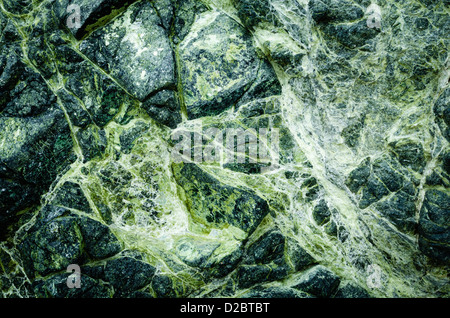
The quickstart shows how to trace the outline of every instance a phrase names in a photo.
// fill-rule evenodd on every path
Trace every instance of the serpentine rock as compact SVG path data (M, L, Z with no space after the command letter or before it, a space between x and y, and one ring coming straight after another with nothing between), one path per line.
M432 0L97 0L0 0L0 297L59 298L172 298L179 297L306 298L449 297L450 169L449 2Z

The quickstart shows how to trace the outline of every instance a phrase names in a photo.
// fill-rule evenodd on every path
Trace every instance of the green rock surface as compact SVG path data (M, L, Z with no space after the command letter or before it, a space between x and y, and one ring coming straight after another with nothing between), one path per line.
M449 298L450 172L449 2L429 0L262 0L0 0L0 298L210 298ZM69 288L70 265L80 266L81 288Z
M216 115L236 104L242 98L253 90L257 91L254 97L264 97L273 95L272 91L277 91L278 80L273 80L275 73L258 57L249 32L232 19L224 14L208 11L198 17L197 23L192 26L193 31L179 44L180 73L185 105L189 119L195 119L200 117ZM265 82L254 88L259 78L265 78Z
M250 235L257 227L268 213L269 209L267 202L250 191L236 188L222 184L193 164L183 164L181 168L178 166L174 167L174 176L180 186L183 190L187 199L186 203L193 221L206 225L209 228L224 228L231 226L239 229Z
M103 28L96 31L80 45L80 49L86 56L119 82L127 91L138 99L142 101L152 92L175 85L175 79L173 55L166 30L160 26L161 21L158 13L149 2L139 2L128 9L125 13Z

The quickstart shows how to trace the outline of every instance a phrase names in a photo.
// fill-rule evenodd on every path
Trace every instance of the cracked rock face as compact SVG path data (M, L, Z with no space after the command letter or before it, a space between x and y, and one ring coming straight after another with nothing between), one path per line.
M450 170L449 1L285 0L150 0L128 1L106 0L0 0L0 296L5 297L171 298L180 297L304 298L449 297ZM67 267L74 264L80 268L82 287L69 289Z
M128 9L125 13L103 28L97 30L80 45L81 52L102 69L115 79L133 96L139 100L145 100L150 93L175 85L174 58L168 37L168 31L161 26L161 19L151 3L147 2L139 2Z

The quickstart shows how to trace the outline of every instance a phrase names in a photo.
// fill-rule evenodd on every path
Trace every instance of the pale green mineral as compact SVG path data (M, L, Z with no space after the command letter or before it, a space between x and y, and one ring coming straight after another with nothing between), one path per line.
M450 91L449 82L450 6L446 0L0 0L0 297L51 298L173 298L177 297L260 298L428 298L449 297L450 233ZM69 288L72 279L81 280L81 288ZM68 268L80 269L81 276L68 272Z

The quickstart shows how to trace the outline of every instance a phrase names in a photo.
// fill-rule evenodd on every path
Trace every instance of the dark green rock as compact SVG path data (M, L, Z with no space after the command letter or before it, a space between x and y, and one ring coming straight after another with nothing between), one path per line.
M411 141L406 141L404 142L399 142L391 144L394 154L397 156L399 163L405 167L409 167L415 171L422 172L425 167L426 163L425 159L424 150L422 144L415 143Z
M75 183L68 181L63 184L58 190L52 202L53 205L60 206L67 208L74 209L87 213L92 213L88 200L85 196L83 191L79 185Z
M176 127L181 121L181 111L177 97L175 92L171 90L163 90L150 97L142 104L142 108L154 119L159 123L167 126L172 129Z
M6 179L4 188L5 194L1 200L3 221L1 226L3 230L9 225L6 219L12 221L16 213L23 209L35 206L38 202L40 194L45 192L58 175L70 164L75 160L72 139L69 128L65 120L63 112L52 107L45 112L35 117L5 117L0 114L0 139L3 145L0 151L0 177Z
M278 264L267 264L265 265L243 265L239 266L237 270L238 284L238 288L248 288L257 284L258 284L280 280L286 277L289 273L290 269L288 265L284 264L276 265Z
M314 298L310 294L288 287L265 287L258 286L251 289L247 292L239 296L242 298L252 298L273 299L283 299L306 298Z
M346 184L350 191L354 193L357 193L362 186L367 182L367 180L371 173L370 158L368 158L361 162L361 163L358 167L350 173L346 181Z
M338 231L337 226L334 220L331 220L325 227L325 233L326 233L331 236L336 236L338 235Z
M104 126L114 118L124 104L130 104L129 97L119 85L111 78L104 74L104 71L94 66L77 52L61 40L62 43L56 42L53 47L54 53L61 63L58 67L58 71L67 78L64 82L66 90L62 90L62 97L67 96L62 99L63 105L68 112L71 119L77 125L84 128L90 123L89 117L94 123L100 127ZM84 113L86 110L89 116Z
M150 284L153 278L155 272L155 268L149 264L131 257L126 256L108 261L105 266L105 279L117 290L123 293L136 291Z
M264 115L271 115L279 113L281 109L279 99L275 98L271 98L267 99L256 99L243 105L237 109L238 114L245 118L251 118L258 117Z
M344 139L346 144L350 147L355 147L359 144L359 140L361 131L364 127L364 119L363 119L351 124L345 128L343 130L341 134Z
M14 63L14 57L12 62L10 57L1 76L10 77L2 79L8 81L11 89L9 92L9 96L5 96L8 101L4 104L4 108L0 116L22 117L37 116L52 107L56 107L56 97L50 90L46 84L42 79L40 75L27 68L24 70L20 63L15 65L9 65L9 63ZM12 85L15 76L18 76L17 80L20 80L13 88ZM21 72L19 78L19 73L16 75L12 74L13 72ZM1 92L6 95L6 93Z
M255 81L252 84L246 91L244 95L240 98L238 104L237 102L236 107L239 107L244 104L268 97L281 95L282 91L281 85L274 70L272 66L268 60L263 60L258 71Z
M224 277L233 271L241 260L243 255L243 250L239 247L227 255L219 259L212 264L214 266L210 270L210 275L215 278L222 278Z
M237 270L238 283L238 287L243 289L248 288L256 284L265 282L269 280L269 276L272 272L272 268L268 265L241 265Z
M319 193L320 187L318 183L317 184L317 179L313 177L309 177L302 183L301 187L304 188L306 200L310 202L316 199Z
M84 128L92 122L91 116L83 107L81 101L64 89L62 89L57 93L61 103L66 111L69 117L72 124L76 126Z
M450 208L450 197L447 192L442 191L433 189L426 191L425 197L424 206L428 209L427 214L430 220L435 223L444 225L450 223L450 215L448 212Z
M107 145L107 140L105 131L102 129L100 129L93 125L91 125L86 128L79 130L76 135L79 145L82 151L85 162L89 161L95 158L101 158L105 152Z
M341 225L340 226L334 225L337 226L337 230L336 232L338 240L343 243L349 238L350 234L346 228L345 227Z
M429 23L428 19L421 17L415 19L415 25L417 29L421 31L425 30L429 27Z
M314 21L319 24L338 23L356 20L361 18L365 15L360 6L355 5L352 1L344 0L313 0L309 2L309 8L312 17Z
M28 276L33 277L37 274L44 275L66 269L69 264L82 264L83 260L83 239L76 218L67 216L52 219L46 222L41 220L42 224L33 231L26 235L21 244L19 244L18 248L24 262L24 267Z
M445 171L450 177L450 151L446 151L442 156L442 167L443 171Z
M372 169L374 174L378 179L382 181L389 191L393 192L397 191L403 187L403 176L398 172L394 170L389 161L382 159L378 159L373 162Z
M450 88L446 88L441 94L434 105L433 109L436 119L435 119L440 128L442 135L450 142Z
M113 222L112 215L111 209L108 206L101 202L97 202L96 205L101 216L104 222L109 225Z
M10 92L16 85L24 69L24 65L19 58L21 58L20 47L17 45L11 45L9 46L3 45L0 49L0 111L3 111L7 103L12 99Z
M416 223L415 219L416 207L415 198L409 195L402 191L400 191L390 198L389 199L379 203L376 206L378 210L382 215L386 217L402 231L407 232L411 232L415 229Z
M247 174L260 174L262 169L267 167L270 165L263 163L226 163L225 165L224 163L224 168L229 169L236 172L239 172Z
M291 240L287 240L281 232L277 229L268 231L264 234L248 247L245 253L242 264L237 268L237 274L238 286L241 288L247 288L256 284L272 281L279 280L291 273L305 267L314 262L314 259L302 248L297 244ZM288 265L288 260L292 265Z
M279 85L273 77L274 73L257 55L250 34L236 22L226 15L215 12L208 11L201 16L208 19L209 24L203 27L201 31L185 38L179 45L179 53L184 101L189 119L217 115L237 103L246 92L251 96L265 97L275 92L279 92ZM261 78L267 77L267 80L258 81L258 72Z
M97 280L83 274L83 271L80 276L81 280L81 288L77 288L69 289L67 285L67 281L69 278L70 273L55 275L45 279L40 279L33 282L32 287L35 293L36 297L41 298L85 298L89 299L98 298L110 298L112 294L111 288L102 283Z
M310 265L316 263L316 260L301 246L295 241L291 239L287 239L287 256L290 262L293 266L293 271L298 271L303 269Z
M55 13L59 19L62 28L67 28L77 39L81 39L85 35L95 28L106 24L131 3L132 3L136 0L100 0L95 2L84 0L57 0L55 2L54 9ZM77 5L80 9L79 25L76 25L74 18L75 11L69 9L69 5Z
M333 297L336 298L355 298L359 299L364 298L371 298L370 294L363 288L353 283L345 283L340 285L336 293Z
M20 36L18 31L13 22L13 21L3 14L3 12L0 12L0 41L4 46L3 48L7 47L15 42L20 40Z
M378 201L385 196L389 194L389 191L383 183L379 179L372 175L368 179L366 184L362 191L361 198L359 202L359 208L364 209L372 204Z
M294 72L294 70L289 66L294 65L301 65L301 62L304 56L304 54L293 54L291 51L287 50L280 51L282 50L278 51L275 51L270 54L271 59L283 68L290 72Z
M284 256L285 244L285 238L280 231L275 230L267 232L263 235L247 249L245 262L249 264L267 264Z
M330 24L325 27L324 31L328 36L333 37L341 44L348 48L353 49L364 46L368 41L374 38L379 34L379 30L375 28L368 28L366 20L361 20L361 21L349 24L337 24L339 25Z
M121 248L121 244L113 234L108 227L93 219L75 214L65 208L52 205L47 205L40 210L35 223L21 240L18 249L24 261L24 266L28 275L32 277L37 273L44 276L50 273L66 269L68 265L73 264L83 265L87 261L87 257L98 259L108 258L120 252ZM71 203L69 199L67 202Z
M42 77L48 80L49 79L56 75L58 69L57 68L53 53L48 45L48 41L46 31L51 32L51 30L46 30L42 25L38 25L33 31L27 43L26 51L29 59L33 66L38 70Z
M174 165L174 170L176 181L186 194L186 204L189 210L192 221L214 227L222 227L231 225L241 229L249 235L253 232L269 211L268 203L250 191L240 189L223 184L211 176L204 172L194 164L183 164L181 165Z
M84 240L84 247L89 256L95 259L101 259L110 257L120 252L122 248L120 243L116 237L107 226L97 221L87 217L80 217L78 220L78 224Z
M1 0L0 11L0 241L0 297L135 298L213 297L302 298L314 297L365 298L374 294L385 297L448 296L449 233L450 131L449 91L446 75L448 56L448 0L379 1L382 28L369 27L371 0L237 0L225 1L171 0ZM274 158L253 164L247 155L245 163L174 164L169 154L174 141L169 141L170 130L200 132L200 125L219 128L280 129L279 169L267 171ZM367 289L368 267L376 259L382 269L383 288ZM67 264L81 265L82 289L67 289ZM81 5L81 24L72 29L68 24L70 4ZM233 150L243 153L241 143L232 144ZM121 250L134 245L144 252ZM330 269L345 276L343 283ZM205 140L200 149L214 144Z
M193 0L171 0L173 4L174 10L174 16L172 28L172 33L173 33L171 37L174 43L174 44L178 45L188 34L192 26L199 15L208 10L207 6L199 1ZM166 0L161 0L157 2L168 1Z
M95 279L100 280L98 279L105 280L104 269L104 264L99 264L101 265L84 265L80 267L80 270L82 275L86 275Z
M169 87L175 87L175 73L174 58L167 32L161 25L161 20L150 2L142 1L130 6L125 13L103 28L96 31L81 44L80 48L83 53L114 78L131 94L141 101L145 100L151 93Z
M322 265L318 265L307 271L300 276L297 281L292 287L293 288L300 290L320 298L327 298L331 297L338 287L340 283L340 278L335 274L323 266Z
M280 24L274 9L268 0L255 1L247 0L233 0L233 3L238 11L238 15L243 24L247 27L252 29L262 22L267 22L277 26L281 25Z
M22 178L28 182L38 184L42 186L48 185L65 166L68 165L73 158L72 148L73 146L69 128L64 119L64 115L60 110L52 108L46 112L36 117L19 118L11 117L0 117L0 126L2 133L1 137L9 147L3 147L0 156L0 165L4 171L9 171L9 176L13 178ZM13 139L14 134L19 136Z
M443 185L444 187L445 183L444 180L440 174L435 171L434 170L431 174L426 177L426 185L432 186Z
M419 239L419 247L422 252L434 260L441 263L448 263L450 259L450 250L448 246L448 242L450 238L450 196L445 192L433 189L431 189L426 192L420 215L418 227Z
M136 140L146 133L150 127L147 123L139 121L133 127L128 130L126 130L121 134L119 138L120 138L121 152L126 154L130 153L134 145Z
M40 191L33 185L0 178L0 238L3 239L6 235L8 226L16 222L19 217L17 213L27 208L32 207L38 203Z
M321 199L319 202L314 208L313 211L313 217L315 221L318 225L322 225L326 223L330 220L331 214L331 213L325 200Z
M151 286L156 295L156 298L174 298L177 296L175 288L174 288L172 279L168 276L164 275L155 275L151 283Z

